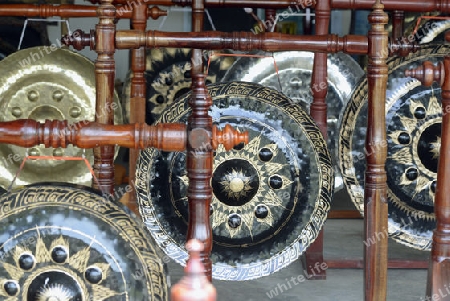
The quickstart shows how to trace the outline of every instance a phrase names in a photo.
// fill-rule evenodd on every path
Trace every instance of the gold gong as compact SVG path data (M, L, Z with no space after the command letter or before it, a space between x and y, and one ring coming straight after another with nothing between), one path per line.
M1 73L0 78L0 121L12 121L20 119L33 119L41 122L46 119L67 120L70 124L85 120L93 121L95 117L95 71L94 64L88 59L69 50L40 46L19 51L9 56L0 62ZM49 160L28 160L16 181L16 185L25 185L41 181L60 181L88 185L91 181L91 175L85 164L79 161ZM87 159L93 163L93 151L80 149L72 146L64 149L60 148L46 148L38 146L27 149L11 145L0 145L0 187L8 187L19 168L26 154L48 156L82 156L84 151ZM114 109L114 121L117 125L123 122L121 107L116 94L111 108L106 108L96 114L107 114Z

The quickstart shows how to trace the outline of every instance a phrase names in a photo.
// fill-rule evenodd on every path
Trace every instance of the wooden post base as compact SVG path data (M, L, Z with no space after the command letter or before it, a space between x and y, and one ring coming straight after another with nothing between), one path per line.
M303 255L301 258L301 261L306 278L310 280L326 280L326 269L316 268L321 266L324 262L323 255L323 228L320 233L314 242Z

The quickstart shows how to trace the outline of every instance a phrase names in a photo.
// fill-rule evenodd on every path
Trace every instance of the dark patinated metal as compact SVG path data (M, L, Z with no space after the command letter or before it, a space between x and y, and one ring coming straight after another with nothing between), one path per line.
M143 225L133 216L116 203L98 194L91 189L54 183L34 185L11 193L3 194L0 198L0 205L3 209L0 214L0 300L58 300L62 301L75 300L121 300L168 300L168 287L164 270L164 264L153 240L143 229Z
M311 78L315 53L299 51L268 53L260 52L256 55L267 55L263 58L253 57L242 57L236 60L221 81L237 81L254 82L279 91L285 94L295 103L301 105L308 113L313 99L312 90L318 91L326 87L327 91L327 105L328 145L330 152L337 163L337 135L339 128L339 119L356 85L364 74L360 66L347 54L340 53L328 55L328 67L327 88L323 83L311 88ZM335 170L335 187L336 191L343 188L343 183L337 164Z
M432 232L436 225L434 213L434 197L441 137L440 137L442 114L440 102L441 94L440 86L436 84L430 87L424 87L418 80L404 77L404 71L416 67L426 60L436 62L442 59L449 52L449 46L423 46L421 50L405 58L394 58L389 61L389 74L386 103L386 116L387 138L385 142L388 148L386 164L389 206L389 235L397 241L417 249L430 250L431 244ZM374 153L382 145L374 145L367 149L364 145L366 129L367 99L367 83L364 79L356 90L344 113L340 133L339 154L341 170L349 193L357 208L363 213L363 190L365 164L364 157L366 153Z
M253 83L234 82L213 84L207 88L214 102L211 113L214 122L222 126L227 123L241 130L249 131L249 143L227 152L220 146L215 152L212 185L214 195L211 204L211 217L213 236L213 277L217 279L246 280L268 275L286 266L298 258L316 238L328 212L333 188L333 174L331 160L322 136L311 118L298 106L291 104L289 98L274 90ZM141 215L160 246L177 262L184 264L187 254L183 247L188 220L186 191L188 186L186 170L186 154L179 152L160 152L154 149L148 149L142 152L137 165L136 184ZM188 94L161 114L160 122L186 121L189 112L187 105Z
M150 124L154 123L165 108L170 105L177 99L190 91L192 79L191 76L191 50L183 48L154 48L147 51L145 77L147 85L146 122ZM206 83L209 84L220 81L234 60L232 57L223 57L213 56L211 60L206 79ZM128 76L124 85L124 91L122 97L122 103L125 111L124 116L129 119L130 97L130 76ZM205 66L208 59L208 53L204 51Z

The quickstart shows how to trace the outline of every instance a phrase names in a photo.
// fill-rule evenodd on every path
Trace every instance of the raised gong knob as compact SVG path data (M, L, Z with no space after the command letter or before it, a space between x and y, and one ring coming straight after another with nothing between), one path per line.
M204 248L203 243L196 239L192 239L187 242L186 246L189 256L185 270L185 276L176 284L171 288L171 300L176 301L215 301L217 295L216 290L212 284L208 280L205 274L205 269L200 257L200 253Z

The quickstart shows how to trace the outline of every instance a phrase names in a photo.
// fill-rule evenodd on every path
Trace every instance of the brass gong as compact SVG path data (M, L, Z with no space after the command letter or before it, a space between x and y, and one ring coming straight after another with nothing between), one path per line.
M166 107L170 105L181 96L190 91L191 83L191 49L179 48L153 48L147 51L145 77L147 89L146 90L147 95L146 110L146 122L151 125L157 120ZM232 57L226 57L212 56L206 79L207 84L218 82L223 76L234 60ZM125 110L124 114L126 119L129 120L131 79L130 73L125 81L122 97L122 104ZM208 57L208 53L204 52L203 60L206 67Z
M388 230L390 237L401 243L411 247L423 250L430 250L432 241L432 233L436 225L434 213L434 197L436 181L437 163L439 157L441 122L442 111L440 101L441 88L436 84L431 87L423 87L418 80L404 77L404 71L421 65L423 61L427 60L435 62L442 60L449 52L450 48L444 45L439 46L423 46L419 51L404 58L393 58L388 61L389 73L385 107L386 111L387 143L388 151L386 165L388 192L389 223ZM364 143L366 134L367 98L367 79L364 79L355 91L344 113L340 131L339 150L340 166L344 181L352 200L361 213L364 214L363 184L364 186L365 154L378 151L376 146L366 150Z
M227 123L240 130L249 132L249 142L246 146L240 145L227 153L221 145L215 152L212 181L213 195L210 213L213 235L213 278L225 280L248 280L268 275L288 265L299 257L317 237L329 211L333 188L333 170L329 153L322 135L310 116L298 106L291 104L291 100L281 93L254 83L232 82L211 84L207 89L214 103L211 109L212 120L222 128ZM181 152L163 152L153 149L148 149L141 152L137 165L136 182L140 213L150 231L166 254L182 265L188 257L184 247L188 220L186 154ZM187 102L191 94L187 94L163 112L158 122L186 122L189 111Z
M295 103L303 107L307 113L313 100L312 94L311 81L314 58L314 53L302 51L287 51L270 54L266 53L269 57L260 58L242 57L236 60L223 77L223 82L232 81L237 81L254 82L277 90L285 94ZM327 79L328 86L327 95L327 104L328 146L333 158L334 162L337 162L337 133L339 129L339 119L350 97L353 90L358 82L363 77L364 73L359 64L348 55L342 53L328 54L327 65L327 70L328 74ZM343 188L343 183L337 164L335 166L335 192ZM320 84L312 89L320 90ZM278 73L276 71L274 62L275 60ZM256 54L266 54L261 51Z
M48 184L40 183L9 193L3 194L0 198L0 282L0 299L5 300L33 301L52 300L67 301L71 300L84 301L92 300L99 301L152 300L159 301L168 300L168 287L162 259L153 241L136 217L129 213L120 205L103 197L90 188L65 184Z
M47 119L67 120L71 123L87 120L94 121L95 115L95 73L94 64L88 59L70 50L40 46L19 51L9 56L0 62L1 73L0 78L0 121L12 121L20 119L33 119L42 122ZM61 181L87 185L91 183L92 176L84 164L78 161L60 161L46 160L32 161L28 160L15 183L20 186L40 181ZM61 156L82 156L84 151L72 146L65 148L46 148L38 146L27 149L11 145L0 145L0 187L8 187L17 171L26 153L30 155ZM105 108L96 114L105 114L114 109L114 123L119 124L123 123L122 110L116 94L111 108ZM93 164L93 150L85 150L85 155Z

